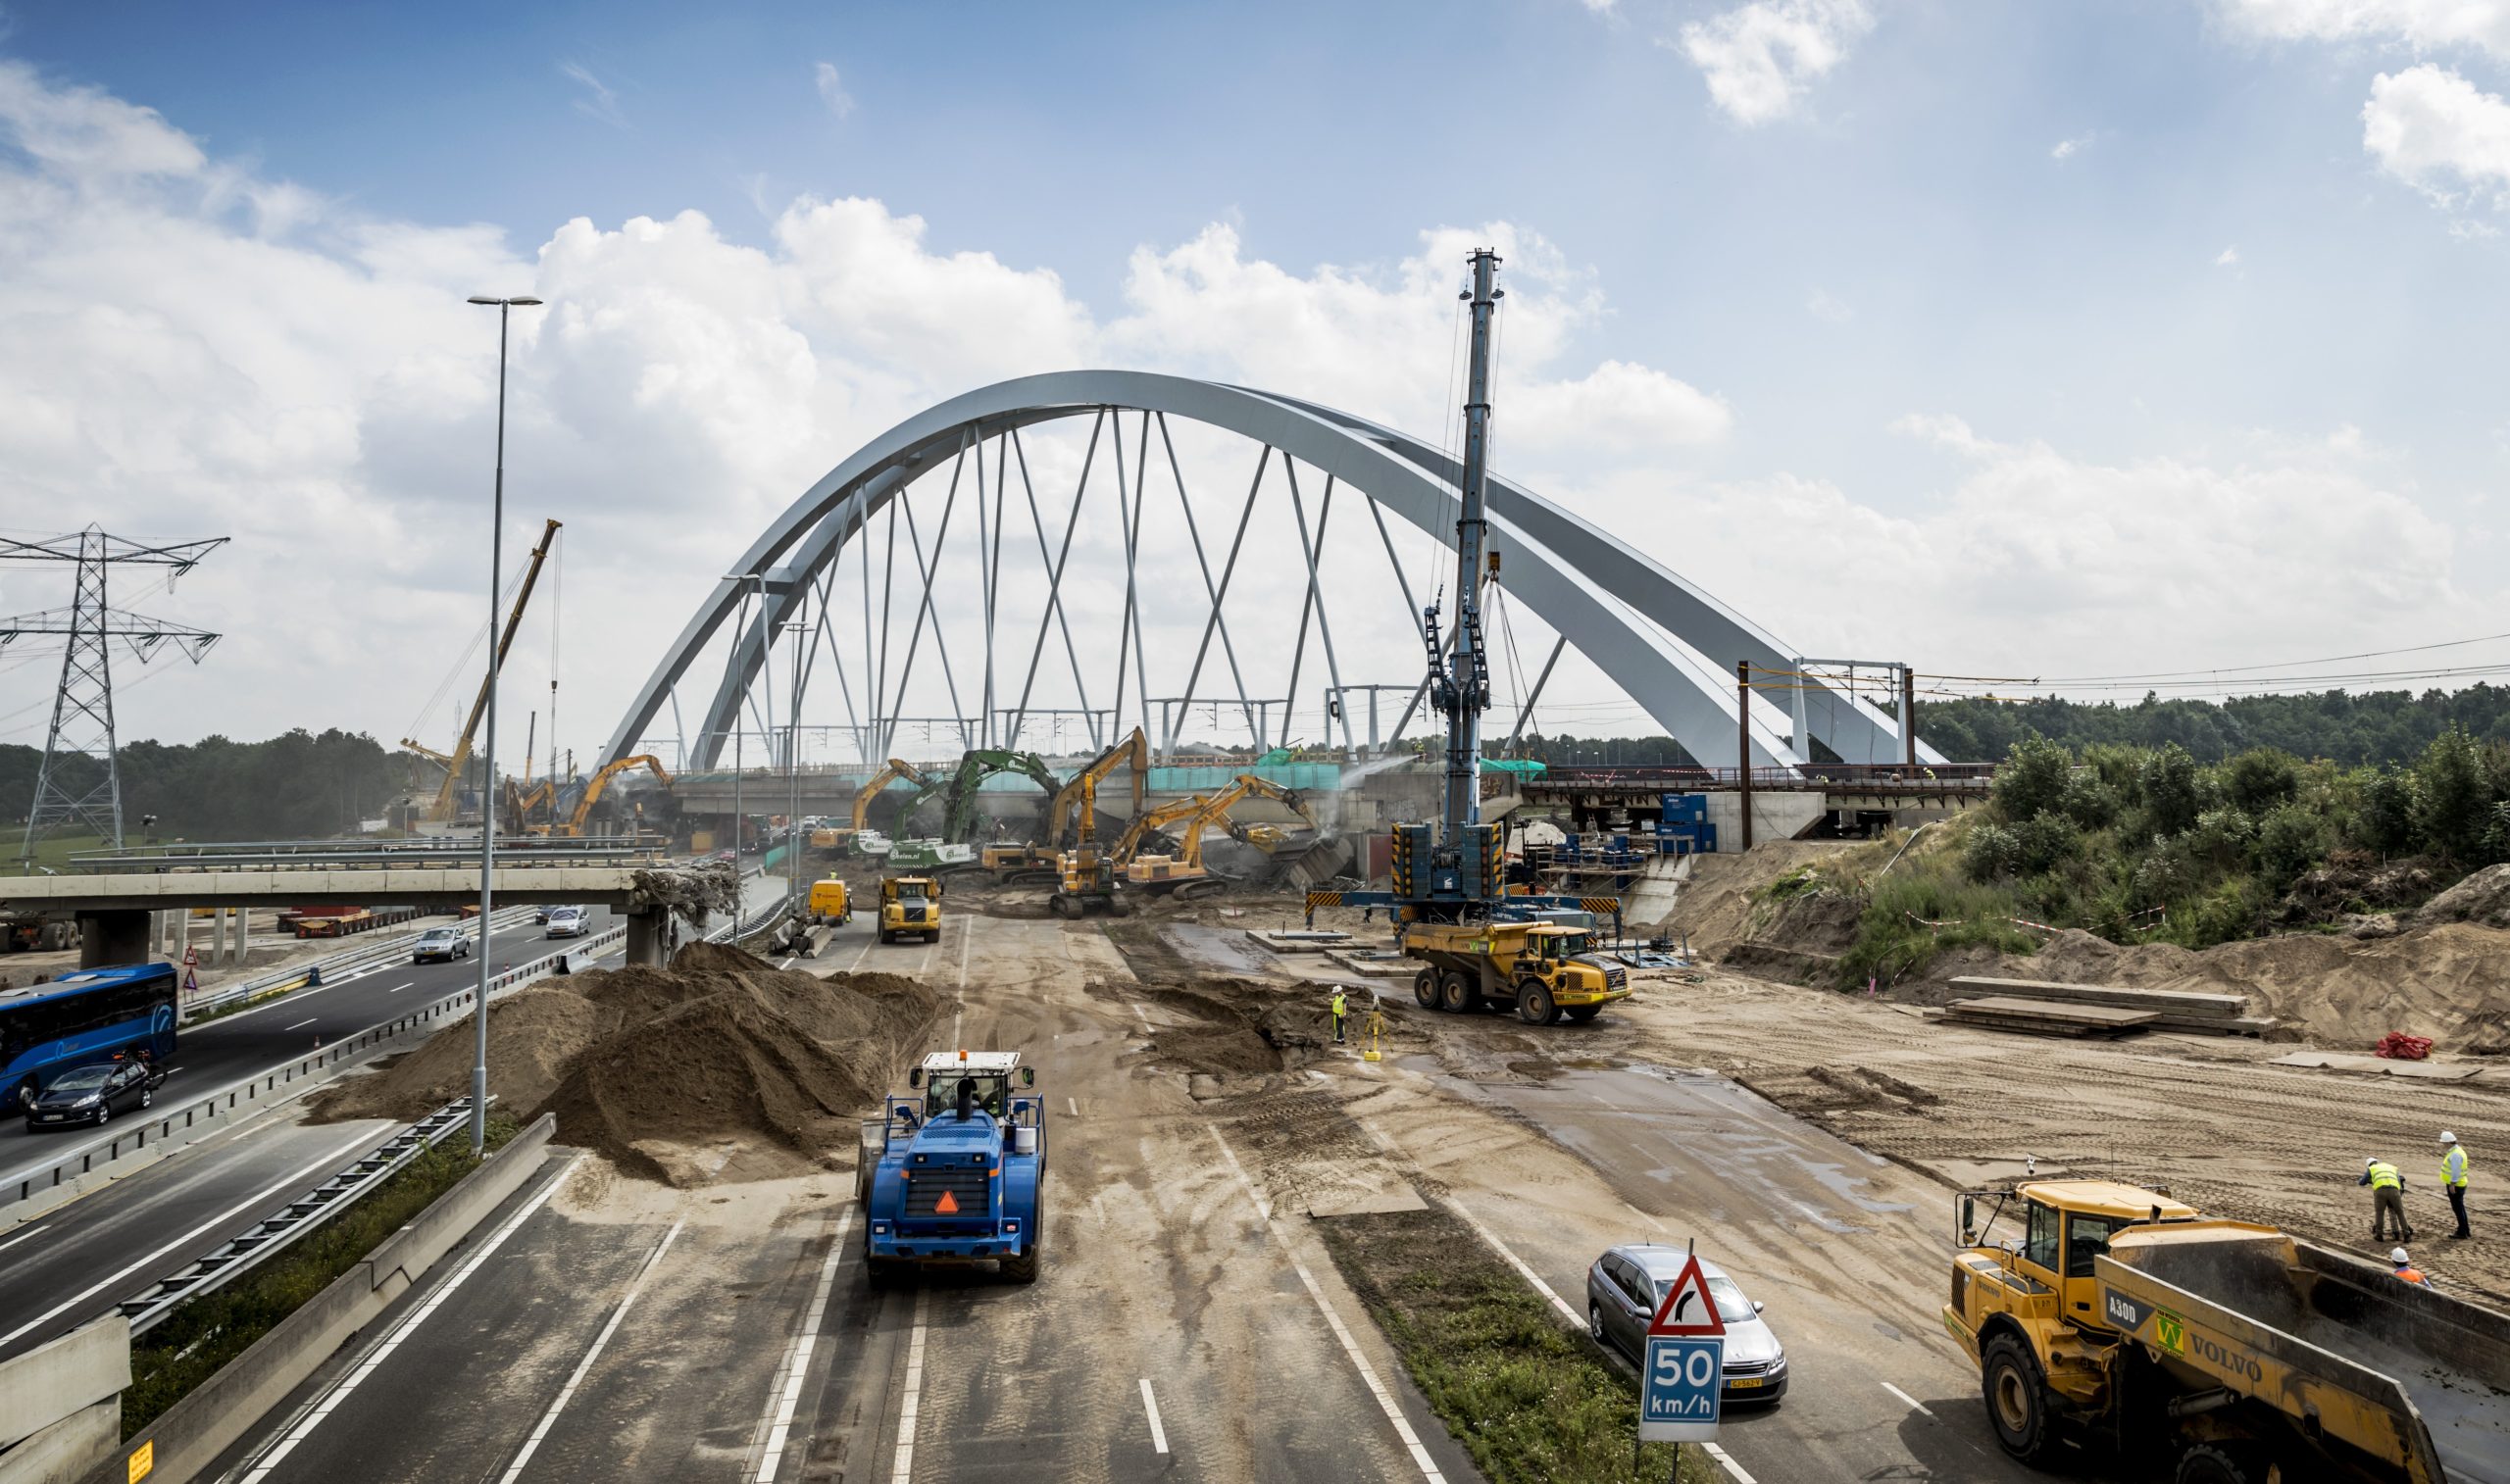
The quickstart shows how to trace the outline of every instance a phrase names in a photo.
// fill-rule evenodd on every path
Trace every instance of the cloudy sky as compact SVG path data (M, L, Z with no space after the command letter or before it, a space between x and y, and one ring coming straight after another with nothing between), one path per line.
M2265 665L2464 639L2505 629L2496 488L2510 463L2502 397L2510 126L2510 0L1455 0L1439 6L669 6L10 4L0 5L0 530L235 539L174 591L133 576L118 598L226 634L204 666L122 667L124 735L175 738L332 725L447 743L481 618L496 327L465 295L533 292L551 305L517 323L508 491L510 556L550 517L567 524L557 603L539 606L509 671L545 743L554 646L562 742L591 751L692 608L772 515L865 439L941 398L1016 373L1103 365L1214 376L1327 401L1438 440L1451 435L1455 297L1467 246L1495 241L1509 257L1498 419L1501 469L1615 531L1805 651L1909 660L1930 673L2058 678ZM1421 668L1365 506L1337 507L1324 579L1342 682L1410 683ZM1260 504L1228 610L1250 692L1282 694L1306 582L1286 490ZM1157 482L1144 535L1148 688L1181 691L1204 615L1175 497ZM1077 646L1094 705L1113 691L1123 531L1093 505L1075 549ZM935 612L962 683L983 665L973 529L954 526ZM1205 529L1233 520L1254 453L1180 428L1180 466ZM41 743L58 658L23 641L0 656L0 741ZM1634 730L1639 711L1574 658L1545 692L1546 730ZM1085 428L1028 447L1049 523L1069 507ZM1537 613L1511 604L1501 698L1521 693L1551 639ZM1012 572L996 623L1005 672L1025 668L1040 613ZM0 609L31 612L67 599L60 569L0 569ZM805 719L842 723L864 678L828 673ZM1308 649L1293 734L1316 737L1323 655ZM893 710L947 710L928 654ZM2437 652L2449 666L2510 665L2508 641ZM838 643L861 652L860 592L840 586ZM1045 665L1035 701L1073 705L1071 670ZM1416 586L1438 581L1425 544L1396 536Z

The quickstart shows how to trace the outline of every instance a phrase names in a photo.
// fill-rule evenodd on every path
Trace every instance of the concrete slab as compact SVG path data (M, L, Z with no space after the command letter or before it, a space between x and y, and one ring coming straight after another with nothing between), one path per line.
M2328 1069L2366 1074L2393 1076L2420 1080L2458 1081L2498 1072L2510 1072L2510 1068L2492 1068L2450 1063L2398 1061L2365 1055L2322 1052L2300 1052L2273 1059L2270 1064L2315 1069Z

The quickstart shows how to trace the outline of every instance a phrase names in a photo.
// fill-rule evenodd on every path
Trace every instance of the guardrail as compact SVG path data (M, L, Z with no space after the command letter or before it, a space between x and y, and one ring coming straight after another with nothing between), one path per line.
M93 1182L121 1177L134 1162L154 1160L297 1097L406 1033L433 1026L473 1005L478 991L467 988L309 1055L218 1090L180 1107L145 1115L144 1121L114 1126L123 1130L104 1143L21 1173L0 1186L0 1214L24 1221L95 1187ZM489 980L490 998L554 972L558 960L625 939L623 924L577 941L567 949L504 971ZM41 1211L9 1211L41 1201Z
M336 840L204 842L70 852L68 860L77 871L192 869L214 867L282 868L299 866L324 868L363 866L468 865L479 859L483 844L478 837L435 836L384 842ZM546 841L531 837L500 839L496 852L499 865L565 864L603 864L616 859L654 860L667 855L666 843L653 836L598 836Z
M351 1206L417 1158L468 1124L471 1102L466 1095L392 1135L274 1214L144 1291L117 1305L135 1336L154 1326L181 1303L216 1290L266 1261Z
M186 1016L237 1002L323 982L323 975L335 977L408 955L417 934L404 934L296 966L274 971L243 982L201 994L179 1007ZM535 909L527 906L501 910L494 915L493 930L501 931L525 921ZM486 937L478 932L476 918L461 924L484 945Z

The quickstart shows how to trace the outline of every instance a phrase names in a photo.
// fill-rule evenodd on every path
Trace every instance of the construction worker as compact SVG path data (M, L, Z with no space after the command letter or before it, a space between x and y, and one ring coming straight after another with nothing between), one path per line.
M2468 1161L2466 1153L2454 1133L2444 1130L2438 1135L2444 1149L2440 1168L2440 1178L2456 1221L2456 1230L2448 1235L2454 1240L2466 1240L2471 1236L2465 1201L2468 1179Z
M2397 1241L2413 1241L2413 1232L2405 1214L2403 1200L2404 1181L2395 1164L2371 1157L2366 1159L2366 1171L2357 1184L2370 1187L2374 1198L2374 1240L2385 1239L2391 1224Z
M1347 1002L1344 988L1336 985L1330 1006L1335 1044L1344 1044L1344 1031L1347 1009Z
M2422 1286L2429 1286L2428 1278L2423 1272L2413 1266L2407 1250L2401 1246L2392 1249L2390 1255L2395 1276L2400 1280Z

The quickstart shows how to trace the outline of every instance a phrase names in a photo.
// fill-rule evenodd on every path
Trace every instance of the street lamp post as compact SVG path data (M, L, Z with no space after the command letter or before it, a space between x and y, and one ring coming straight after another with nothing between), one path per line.
M513 307L537 307L543 302L535 297L472 296L470 304L496 306L500 312L498 397L487 600L488 665L484 724L481 860L477 994L475 1009L475 1050L471 1101L471 1145L476 1159L484 1153L487 1083L486 1068L494 851L497 695L500 659L496 640L501 591L503 452L510 314Z
M744 683L735 698L732 718L732 733L735 746L735 774L733 782L733 848L736 883L740 875L740 857L744 819L741 811L741 788L743 769L741 708L746 699L747 687ZM726 574L721 580L757 585L762 628L762 667L771 667L771 645L767 642L766 619L768 596L764 575L753 572ZM736 674L741 661L738 652L748 630L747 617L748 587L742 587L740 612L733 640L732 666ZM764 683L770 711L766 728L772 746L772 668ZM740 921L741 912L736 900L733 918Z
M788 781L788 809L786 828L787 921L797 920L800 913L801 840L798 819L798 721L804 675L801 634L808 628L807 615L797 613L797 618L784 624L784 631L796 635L791 700L787 717L785 759ZM806 609L808 599L802 599L801 608Z

